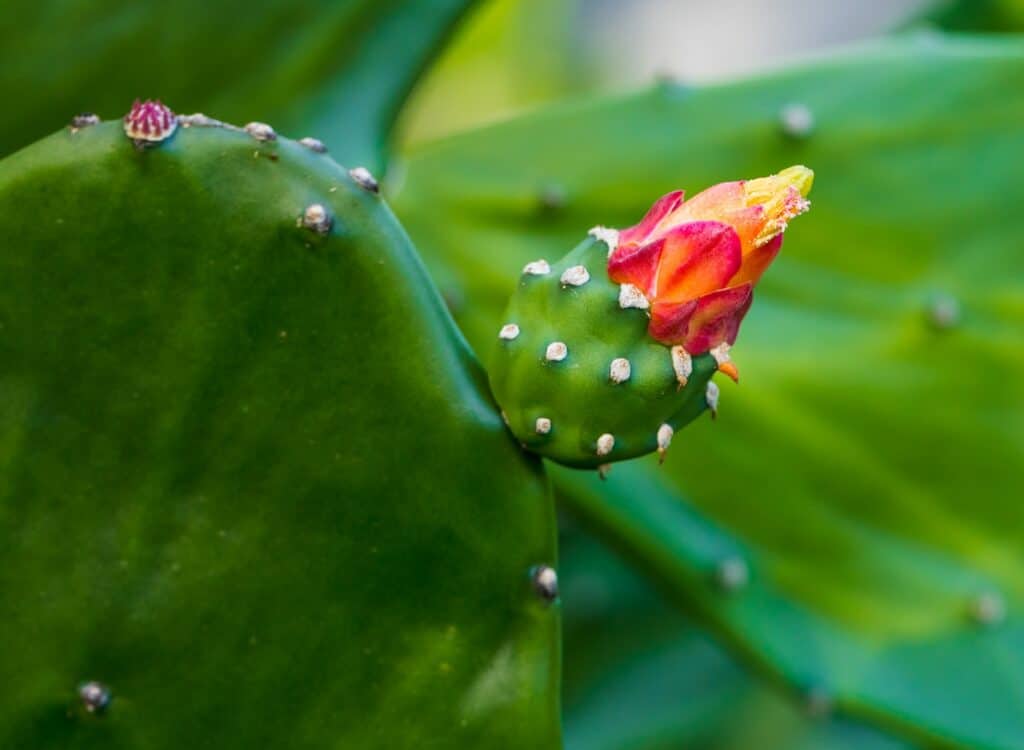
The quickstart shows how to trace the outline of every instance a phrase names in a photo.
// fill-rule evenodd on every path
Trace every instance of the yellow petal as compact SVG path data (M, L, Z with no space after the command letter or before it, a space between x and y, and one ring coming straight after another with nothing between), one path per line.
M748 206L760 206L764 209L765 223L754 243L756 247L763 246L785 231L789 220L805 212L810 205L806 198L812 186L814 177L813 171L800 165L788 168L773 176L746 181L743 185Z
M769 207L788 193L788 187L795 187L803 198L808 195L813 184L814 176L813 171L801 165L796 165L788 168L773 176L748 180L744 184L748 206L761 204Z

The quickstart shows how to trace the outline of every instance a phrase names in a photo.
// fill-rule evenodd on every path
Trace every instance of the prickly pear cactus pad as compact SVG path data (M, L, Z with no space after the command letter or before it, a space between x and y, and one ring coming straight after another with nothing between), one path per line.
M125 119L101 124L80 121L0 162L0 669L0 748L558 748L558 586L553 511L540 466L511 439L487 393L486 382L367 171L342 169L312 143L291 142L263 123L234 127L203 117L177 117L158 102L142 102Z
M494 392L511 430L526 447L569 466L591 467L656 451L664 456L676 431L708 409L715 415L719 388L710 378L718 369L737 381L739 372L728 354L753 298L753 287L780 250L788 221L807 210L813 172L798 165L769 178L721 183L686 201L678 190L658 200L639 224L621 231L595 226L586 240L553 266L542 258L526 264L497 337L499 342L489 371Z

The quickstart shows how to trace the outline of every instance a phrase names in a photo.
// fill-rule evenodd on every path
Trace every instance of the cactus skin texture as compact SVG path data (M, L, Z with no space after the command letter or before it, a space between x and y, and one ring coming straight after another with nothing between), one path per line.
M495 398L503 408L511 431L528 449L569 466L588 468L656 451L659 428L666 423L676 430L700 415L707 406L704 393L718 365L709 353L692 359L692 372L682 386L674 370L670 349L647 335L648 315L641 309L619 307L620 288L605 273L609 248L605 240L590 236L544 274L524 272L505 316L508 325L518 325L519 334L512 338L498 337L497 349L488 369ZM563 274L579 265L589 270L589 280L578 286L562 283ZM617 383L611 375L613 360L629 360L629 378ZM568 353L561 361L547 359L549 345L564 342ZM601 454L600 438L612 434L614 442L609 452ZM538 420L550 420L548 432L538 431Z
M63 130L0 162L0 744L0 748L159 750L163 748L558 748L559 605L537 595L530 571L556 565L554 511L540 465L510 438L487 391L485 377L452 323L405 235L383 200L325 155L260 128L202 127L187 117L164 142L136 149L119 120Z

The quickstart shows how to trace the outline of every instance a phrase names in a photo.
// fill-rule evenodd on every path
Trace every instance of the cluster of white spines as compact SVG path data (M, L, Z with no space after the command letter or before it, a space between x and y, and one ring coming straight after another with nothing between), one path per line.
M675 374L680 388L685 387L692 372L693 368L692 357L682 345L676 345L671 348L670 352L673 368Z
M619 384L628 380L631 375L631 362L626 358L620 357L612 360L609 369L609 379L614 383Z
M671 363L679 388L685 387L693 371L693 357L681 344L670 348ZM641 289L631 284L621 284L618 300L621 309L649 309L649 301ZM578 264L565 269L558 279L563 288L584 286L592 277L584 264ZM608 364L608 379L614 384L624 383L632 377L632 364L627 357L616 357ZM545 346L544 357L545 362L556 363L565 361L569 355L568 345L562 341L551 341ZM735 369L729 358L729 345L724 343L709 351L721 370L733 377ZM591 229L589 235L609 246L609 255L618 245L618 230L599 226ZM660 424L656 434L656 443L659 456L663 459L674 435L674 429L669 423ZM538 259L525 264L521 274L528 276L546 276L553 270L545 259ZM615 437L610 433L603 433L595 441L595 454L600 457L608 456L615 448ZM718 386L710 380L705 389L705 401L713 417L717 415L719 392ZM508 322L499 331L499 339L509 342L519 338L521 330L517 323ZM534 424L534 433L544 436L549 435L554 427L549 417L536 417ZM602 476L608 471L608 464L601 466Z
M565 270L560 278L562 286L573 286L577 287L586 284L590 279L590 275L586 267L582 265L576 265Z
M563 342L559 341L555 341L548 344L545 353L545 360L552 362L560 362L566 359L568 355L568 346Z
M332 218L328 211L323 204L315 203L307 207L299 221L300 225L316 233L326 235L331 229L333 222Z
M634 285L627 283L620 285L619 302L620 307L624 309L634 308L639 309L648 309L650 305L649 301L642 291Z
M588 233L590 236L599 241L603 241L608 246L608 255L610 256L617 248L619 240L619 233L617 229L601 226L599 225L591 228Z
M543 259L539 259L528 263L523 267L523 274L532 275L545 275L550 273L551 268L547 261Z

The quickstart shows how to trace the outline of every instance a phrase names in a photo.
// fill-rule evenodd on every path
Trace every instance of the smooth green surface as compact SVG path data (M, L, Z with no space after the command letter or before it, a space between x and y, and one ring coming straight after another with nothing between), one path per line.
M550 264L550 272L543 275L524 273L519 277L503 321L520 326L518 335L509 341L495 336L487 370L493 394L507 417L511 432L530 450L566 465L591 468L656 451L658 429L665 424L677 431L707 411L706 388L718 365L708 354L692 359L692 373L682 388L675 374L670 349L647 334L648 312L634 308L623 309L619 303L619 286L610 281L606 272L608 244L590 236L562 258ZM564 270L579 266L588 269L589 280L579 287L560 283ZM630 378L620 383L610 380L610 365L615 358L626 358L630 364ZM561 361L546 360L546 349L554 341L567 345L567 356ZM598 455L597 440L607 433L615 439L610 453ZM550 419L550 431L539 435L536 429L537 418Z
M532 589L530 567L556 561L554 516L545 477L504 430L481 371L452 323L405 235L380 197L361 189L333 161L286 140L261 145L244 134L204 128L182 129L162 147L138 153L115 124L56 134L0 162L0 660L0 748L492 748L559 748L559 606L545 604ZM115 697L105 716L88 716L77 704L76 687L87 679L108 683ZM305 206L320 201L335 217L326 237L296 225Z
M1024 42L1009 40L920 38L895 40L754 80L700 90L666 84L635 95L578 103L437 143L413 153L395 203L472 342L486 342L499 324L508 284L527 260L556 253L593 224L630 225L655 196L681 186L691 193L721 180L769 174L790 163L807 163L817 174L813 209L788 235L782 254L760 285L734 351L742 386L724 386L718 422L702 420L679 435L658 480L654 461L615 468L607 483L576 472L562 482L577 510L708 622L723 641L790 688L828 696L837 708L936 747L1024 748L1024 514L1020 502L1024 471L1024 213L1019 210L1024 143ZM688 497L748 556L751 585L731 595L708 590L722 553L673 520ZM779 114L793 102L809 107L815 128L803 139L784 132ZM1006 611L986 626L970 614L987 600ZM940 324L950 300L958 310L948 328ZM542 198L553 185L563 198L556 206Z
M379 169L383 164L388 131L416 78L472 0L268 0L257 3L234 0L212 3L200 0L5 0L0 17L0 97L6 114L0 118L0 157L65 125L76 112L94 112L109 120L123 116L133 98L161 98L180 113L201 111L241 125L249 121L267 121L292 138L310 135L324 140L340 163Z
M833 750L905 750L910 746L856 722L816 714L770 689L748 674L652 588L650 582L627 567L588 534L568 514L560 542L562 595L565 637L564 704L566 750Z
M399 128L401 142L418 143L503 118L584 90L592 91L600 86L594 67L606 58L602 53L597 60L581 39L593 24L592 8L583 0L488 0L476 2L417 86L403 108Z

